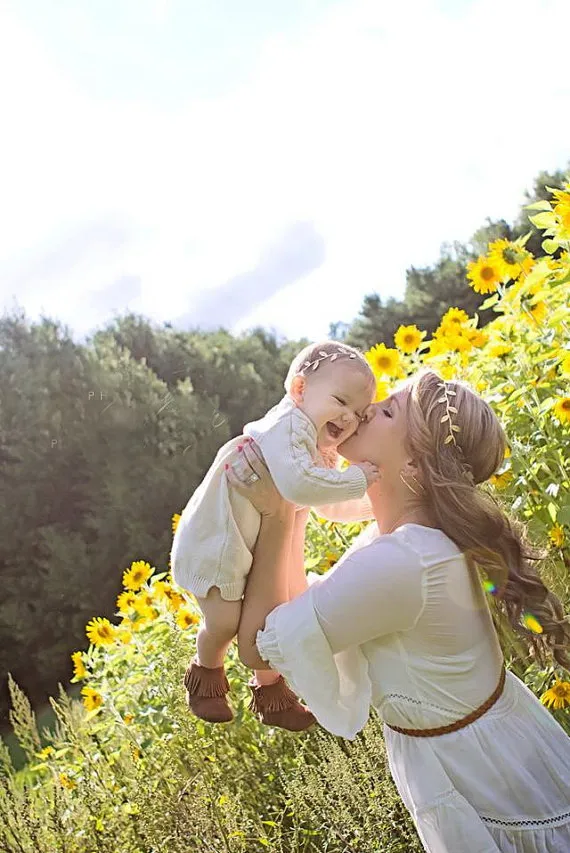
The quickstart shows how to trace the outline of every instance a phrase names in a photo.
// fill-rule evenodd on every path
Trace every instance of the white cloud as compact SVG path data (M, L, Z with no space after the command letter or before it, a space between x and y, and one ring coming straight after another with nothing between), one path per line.
M570 8L565 0L475 0L454 16L444 14L437 0L410 0L397 4L372 0L354 0L333 6L312 26L294 35L268 38L250 81L213 100L192 98L175 108L149 101L95 100L76 87L5 5L0 8L0 97L12 134L2 142L0 224L11 256L1 260L13 267L17 253L34 250L50 233L55 244L64 244L68 231L105 218L123 224L130 236L125 246L93 263L88 273L72 266L49 285L63 295L52 305L43 280L43 304L80 332L103 319L81 316L81 290L101 290L123 276L141 277L140 309L160 322L192 310L192 293L215 288L255 266L263 249L295 221L310 221L325 240L326 262L307 277L270 298L236 325L236 330L258 323L279 328L289 335L322 336L332 320L353 320L366 293L402 294L406 267L435 262L442 240L467 239L487 216L513 218L536 172L566 165L570 132L566 59L562 50L548 50L541 75L534 58L554 27L564 32L570 23ZM156 15L173 14L167 4L156 3ZM65 290L76 292L76 299L64 300ZM532 114L538 106L551 119ZM3 283L3 296L10 295L9 281Z

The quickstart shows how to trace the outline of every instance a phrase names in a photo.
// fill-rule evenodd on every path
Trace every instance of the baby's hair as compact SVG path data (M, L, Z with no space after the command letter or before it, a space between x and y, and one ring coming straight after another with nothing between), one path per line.
M367 376L371 383L376 381L373 371L360 350L347 344L325 339L325 340L310 344L305 347L295 356L290 365L284 384L285 390L290 393L292 382L295 376L302 375L309 381L319 370L321 376L323 369L334 368L338 363L346 364Z

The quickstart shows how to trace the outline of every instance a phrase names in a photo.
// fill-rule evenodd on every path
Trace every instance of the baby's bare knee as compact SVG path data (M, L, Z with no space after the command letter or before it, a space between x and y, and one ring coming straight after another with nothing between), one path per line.
M204 627L208 634L225 639L231 639L236 636L239 624L241 612L241 600L235 601L227 601L222 598L218 587L212 587L209 591L207 597L197 599L204 617Z

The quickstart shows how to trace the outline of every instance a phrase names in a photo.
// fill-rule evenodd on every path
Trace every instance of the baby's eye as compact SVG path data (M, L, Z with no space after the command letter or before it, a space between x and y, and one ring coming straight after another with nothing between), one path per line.
M342 405L346 405L346 402L337 397L334 398Z
M391 419L392 417L392 415L389 409L383 409L383 413L386 415L387 414Z

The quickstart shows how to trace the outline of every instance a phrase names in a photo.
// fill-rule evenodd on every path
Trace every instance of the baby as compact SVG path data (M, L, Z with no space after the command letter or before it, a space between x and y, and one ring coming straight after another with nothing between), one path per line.
M195 596L204 618L197 636L196 656L187 669L184 677L188 706L195 715L210 722L229 722L234 715L224 695L230 690L224 668L225 655L238 630L245 585L253 559L253 553L262 518L251 502L229 485L223 467L246 435L257 443L279 493L298 508L326 506L318 514L333 517L328 505L350 502L348 516L358 514L353 507L363 505L367 488L378 478L377 467L367 461L341 470L335 467L337 446L355 432L375 396L376 380L367 362L356 348L328 340L305 347L291 363L284 385L287 394L259 420L246 424L242 435L222 445L205 477L184 508L173 539L171 562L173 580ZM250 684L254 696L250 708L260 713L261 722L295 731L303 730L314 722L314 716L298 700L279 674L271 670L260 670Z

